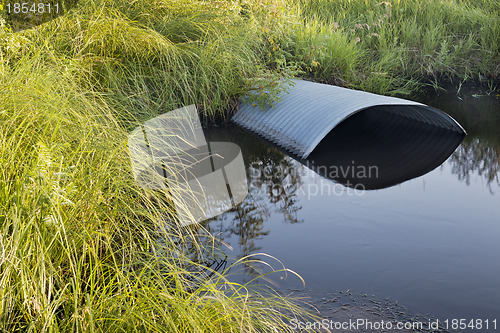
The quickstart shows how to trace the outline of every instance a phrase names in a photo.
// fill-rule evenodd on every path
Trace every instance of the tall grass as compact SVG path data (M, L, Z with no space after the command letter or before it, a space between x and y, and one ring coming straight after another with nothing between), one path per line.
M352 0L335 1L317 0L208 1L82 0L70 13L41 26L14 34L0 24L0 331L124 331L213 332L288 331L287 318L302 313L294 304L274 295L265 296L226 281L226 277L193 259L182 249L197 236L198 229L175 227L175 212L167 197L137 187L133 181L126 146L128 132L147 119L183 105L196 104L207 120L229 116L239 95L257 89L257 99L267 101L280 91L279 81L292 75L301 75L317 80L388 94L413 93L423 82L441 84L441 80L497 82L499 69L498 6L495 1L400 1L384 2ZM207 248L203 244L192 243L198 256Z
M246 23L241 16L224 1L207 4L196 1L91 1L81 1L71 12L56 20L33 29L3 38L3 51L11 56L10 63L25 62L24 57L32 57L36 54L46 62L58 66L57 61L64 60L72 65L81 83L87 85L87 89L106 93L107 97L115 101L117 106L126 108L137 116L143 113L146 119L151 111L159 113L184 105L197 103L208 117L216 117L216 111L228 111L228 101L237 98L245 89L244 81L264 71L254 51L260 41L254 39L254 25ZM220 112L217 116L225 115Z
M228 110L228 103L245 89L244 84L262 70L254 50L256 41L248 36L253 31L240 28L241 20L224 1L211 7L198 2L151 1L82 1L73 12L47 24L16 34L0 29L0 331L123 331L206 332L288 331L288 318L303 312L296 305L274 294L262 295L244 286L231 283L221 274L193 260L183 249L187 241L196 239L198 230L176 226L175 212L166 195L140 189L133 181L126 147L128 131L144 120L183 104L198 103L207 116L215 116L215 111ZM194 243L198 254L203 253L203 245Z
M500 24L498 2L486 0L480 2L472 1L443 0L437 1L424 0L364 1L340 0L336 1L322 0L305 1L301 0L289 0L289 6L281 7L282 15L293 19L295 23L286 26L277 52L285 57L288 62L298 64L306 76L315 80L344 85L384 94L409 94L415 92L424 85L443 86L451 84L458 86L466 82L486 84L491 92L499 82L500 66Z
M5 68L0 80L1 129L0 144L0 172L2 184L0 196L1 227L0 238L0 313L2 330L63 331L105 331L228 332L286 330L285 317L277 308L295 309L293 305L277 297L258 297L248 292L234 292L242 286L230 284L215 271L212 278L181 252L173 239L189 236L174 227L175 218L168 204L152 198L135 186L128 165L126 146L127 133L114 116L111 106L105 99L78 86L71 69L58 71L35 62L23 62L23 66L12 69Z

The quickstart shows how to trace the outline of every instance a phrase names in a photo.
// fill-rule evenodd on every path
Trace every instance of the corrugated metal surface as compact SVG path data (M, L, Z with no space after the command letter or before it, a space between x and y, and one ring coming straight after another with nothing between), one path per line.
M324 137L342 121L361 110L376 106L387 105L387 111L422 122L464 134L464 129L452 118L443 112L420 103L398 98L383 96L361 91L300 80L294 80L294 85L289 90L273 108L262 109L247 103L242 103L237 113L233 116L232 121L241 126L250 130L303 159L307 158Z

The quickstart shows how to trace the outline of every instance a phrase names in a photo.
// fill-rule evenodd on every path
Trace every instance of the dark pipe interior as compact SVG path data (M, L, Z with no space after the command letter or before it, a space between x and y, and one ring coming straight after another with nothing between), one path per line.
M363 189L377 189L392 186L427 173L442 164L455 150L466 135L399 115L393 111L404 111L405 106L392 106L390 113L387 106L376 106L361 111L348 118L334 128L320 143L308 157L309 165L313 164L316 171L325 177L330 178L347 186Z

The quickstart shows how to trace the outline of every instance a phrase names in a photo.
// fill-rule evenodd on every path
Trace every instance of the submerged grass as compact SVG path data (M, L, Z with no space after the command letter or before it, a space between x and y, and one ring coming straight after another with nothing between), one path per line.
M197 238L198 229L175 227L175 214L167 197L137 187L133 181L126 146L128 132L147 119L184 105L196 104L206 119L228 117L239 95L256 90L256 101L269 102L281 88L278 82L295 75L386 94L409 94L424 84L440 85L443 80L456 82L479 81L495 85L500 70L498 4L493 1L337 1L316 0L210 1L82 0L70 13L46 24L14 34L0 24L0 331L67 331L272 332L289 330L287 319L302 312L297 306L275 295L262 295L227 281L225 276L193 260L182 250L188 241ZM202 254L205 245L193 242L195 250Z

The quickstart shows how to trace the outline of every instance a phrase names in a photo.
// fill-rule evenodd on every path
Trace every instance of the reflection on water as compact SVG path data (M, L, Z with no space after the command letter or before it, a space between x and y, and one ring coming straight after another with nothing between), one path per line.
M255 243L270 233L264 224L270 217L279 215L282 221L290 224L304 222L297 217L297 211L301 208L297 196L297 191L302 185L302 177L304 168L301 164L268 145L259 139L244 132L240 128L232 127L223 129L217 128L207 129L207 137L210 141L213 138L232 140L241 146L244 151L244 162L247 166L249 175L248 192L246 199L233 210L211 221L206 227L211 233L224 242L231 242L231 246L236 248L239 254L238 259L264 250ZM245 273L253 277L261 274L259 267L245 265Z
M472 177L476 175L480 176L485 182L490 190L500 185L499 173L500 157L500 103L497 99L483 96L476 98L471 96L461 100L455 95L448 95L427 101L437 107L444 109L467 129L469 135L449 159L449 163L453 166L452 172L457 175L459 180L466 182L469 186Z
M464 134L432 125L403 116L395 112L404 112L405 106L385 106L367 109L357 113L340 124L317 146L307 160L316 162L314 170L323 175L347 186L364 189L379 189L395 185L407 180L423 175L439 166L452 154L463 139Z
M209 141L231 141L241 146L249 179L249 195L237 208L205 224L208 230L229 245L227 255L234 260L253 253L262 252L275 256L305 279L308 288L339 290L359 290L382 297L392 297L415 311L450 318L478 316L493 319L500 307L500 259L496 256L500 251L500 159L500 110L498 101L491 99L473 99L474 108L459 100L446 101L442 99L426 103L446 111L467 129L468 135L446 162L431 172L398 185L374 191L357 191L320 176L309 168L252 135L236 127L206 129L206 136ZM245 282L262 272L262 266L248 266L234 278ZM297 287L297 285L278 278L280 287ZM403 176L401 182L412 177Z
M500 186L500 181L499 177L500 171L500 146L495 147L486 142L476 137L469 140L465 140L459 148L452 155L449 160L449 163L453 165L452 173L456 174L459 180L465 181L468 186L471 181L471 176L476 174L483 178L491 192L493 187L497 187Z

